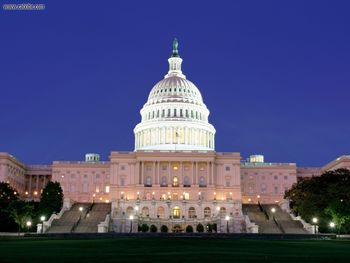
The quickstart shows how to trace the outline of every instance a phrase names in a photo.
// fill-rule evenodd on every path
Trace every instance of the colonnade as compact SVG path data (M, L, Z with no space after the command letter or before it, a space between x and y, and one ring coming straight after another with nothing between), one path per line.
M26 175L26 186L25 195L29 197L36 197L36 196L40 197L41 191L46 185L50 180L51 175Z
M157 127L155 128L145 129L136 133L135 136L135 149L154 145L171 144L179 144L199 146L211 149L215 149L214 140L214 135L212 132L202 129L197 128L181 127Z
M170 186L175 184L174 179L176 176L177 180L178 186L182 186L197 185L201 186L212 185L214 184L214 170L215 166L214 162L210 161L176 161L172 162L168 161L138 161L136 164L136 173L138 176L138 184L144 185L149 182L146 181L147 177L151 177L151 184L159 185L164 186ZM164 176L166 179L166 185L162 185L162 179ZM185 182L185 177L189 178L189 182ZM205 179L201 182L201 177ZM164 166L166 169L162 170Z

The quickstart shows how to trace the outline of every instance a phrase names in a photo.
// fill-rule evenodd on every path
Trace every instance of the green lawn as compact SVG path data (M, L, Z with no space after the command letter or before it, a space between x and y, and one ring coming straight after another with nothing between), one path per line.
M21 262L26 263L33 262L37 263L46 262L73 262L78 263L97 262L101 263L110 262L191 262L276 262L282 263L291 262L297 263L304 262L350 262L350 241L340 240L256 240L234 239L217 239L169 237L145 237L141 238L133 237L118 237L109 239L63 240L52 240L41 238L12 238L0 239L0 262Z

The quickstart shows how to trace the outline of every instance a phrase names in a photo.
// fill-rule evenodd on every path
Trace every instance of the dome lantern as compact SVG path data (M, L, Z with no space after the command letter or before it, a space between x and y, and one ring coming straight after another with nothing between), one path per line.
M169 69L168 74L164 77L168 77L173 75L177 75L181 76L185 78L185 77L182 73L181 69L181 65L183 60L180 57L178 51L178 42L176 38L175 38L173 42L173 47L172 56L168 59L169 65Z

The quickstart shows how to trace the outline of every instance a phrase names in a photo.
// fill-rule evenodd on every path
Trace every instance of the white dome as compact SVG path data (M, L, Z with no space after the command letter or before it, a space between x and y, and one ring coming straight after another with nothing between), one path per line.
M148 101L144 105L140 112L142 119L140 123L134 128L135 138L135 150L214 150L214 141L215 129L208 121L209 111L203 101L202 96L198 88L182 74L181 67L182 59L178 56L177 41L174 39L172 56L169 60L169 70L167 75L153 87L148 97Z
M190 81L183 77L176 75L171 75L158 82L153 88L150 93L148 98L147 105L151 105L156 103L171 102L182 102L195 104L202 105L203 101L201 94L197 87Z

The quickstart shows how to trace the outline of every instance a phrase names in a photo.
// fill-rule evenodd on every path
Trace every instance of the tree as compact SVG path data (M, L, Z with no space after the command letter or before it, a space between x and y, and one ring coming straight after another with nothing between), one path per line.
M168 227L166 225L162 225L160 230L161 230L162 233L167 233L168 231Z
M149 230L149 226L146 224L142 224L141 227L141 231L144 232L148 232Z
M157 232L157 227L156 226L152 224L150 227L150 232Z
M196 227L197 232L204 232L204 226L203 225L199 223Z
M207 232L212 232L213 230L213 225L212 224L208 224L207 227Z
M40 213L46 216L47 219L52 213L56 213L60 211L62 207L63 203L63 192L59 182L49 182L43 190L41 197L39 208Z
M186 230L187 233L192 233L193 231L193 227L190 225L188 225L185 230Z
M26 225L27 220L28 221L32 219L33 214L34 206L31 204L27 202L20 200L16 201L11 202L7 210L9 214L10 217L17 223L18 227L18 233L20 232L21 228L23 229Z
M9 216L8 209L9 205L13 202L18 200L18 195L16 190L7 183L3 182L0 182L0 231L16 231L17 227L16 224L13 219Z
M309 179L302 179L289 190L285 193L285 198L289 199L292 210L308 222L311 222L313 217L317 217L319 229L322 232L328 232L332 230L329 227L329 222L332 221L336 223L339 232L344 233L350 233L350 170L344 169L336 169L338 170L327 171L320 176Z
M0 182L0 208L7 207L9 204L10 203L15 200L18 200L18 195L16 190L7 183L3 182Z

